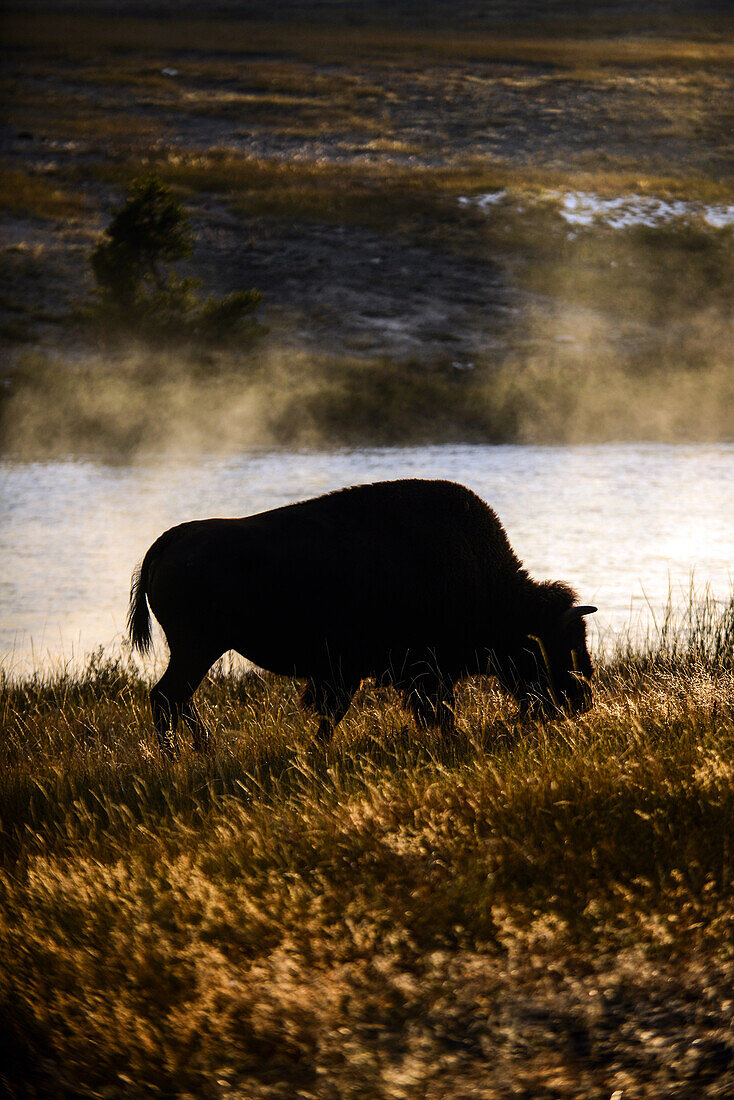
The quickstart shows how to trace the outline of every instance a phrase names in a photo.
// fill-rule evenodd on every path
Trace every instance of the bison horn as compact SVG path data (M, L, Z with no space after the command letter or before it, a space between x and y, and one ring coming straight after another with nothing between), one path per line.
M584 605L580 606L574 606L566 610L561 617L560 624L561 628L565 629L570 623L576 619L596 612L598 608L592 605Z

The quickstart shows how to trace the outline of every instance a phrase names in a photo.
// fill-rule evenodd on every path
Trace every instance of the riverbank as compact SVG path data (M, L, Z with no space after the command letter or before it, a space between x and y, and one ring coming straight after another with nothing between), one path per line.
M53 1097L84 1093L263 1097L372 1095L384 1098L481 1094L608 1098L617 1089L632 1097L721 1097L734 1082L732 1024L732 756L734 745L732 617L710 607L694 617L685 635L664 635L648 650L620 651L598 670L595 708L580 718L518 727L514 706L486 681L468 681L458 697L456 741L448 748L411 728L392 695L365 685L328 751L313 752L311 727L298 710L296 685L269 677L211 677L202 690L201 713L215 732L213 756L196 757L184 739L176 762L162 760L152 742L144 681L125 662L96 659L78 676L40 676L3 686L0 791L4 870L0 879L0 1008L4 1046L0 1077L16 1096L21 1085Z

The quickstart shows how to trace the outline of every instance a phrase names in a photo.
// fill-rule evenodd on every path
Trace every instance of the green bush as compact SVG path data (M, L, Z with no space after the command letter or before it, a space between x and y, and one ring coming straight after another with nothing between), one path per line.
M87 314L97 326L115 330L134 328L136 333L154 337L202 338L209 341L236 334L254 337L266 331L253 316L263 297L258 290L236 291L221 298L211 297L202 303L198 296L199 280L177 275L170 265L190 257L194 240L188 213L169 188L154 175L145 175L133 181L127 197L91 253L90 261L97 285L97 299Z
M110 298L123 309L135 308L151 290L165 291L171 276L161 265L190 257L193 240L188 214L173 196L169 188L153 175L146 175L133 181L126 201L118 210L91 254L90 261L101 293Z

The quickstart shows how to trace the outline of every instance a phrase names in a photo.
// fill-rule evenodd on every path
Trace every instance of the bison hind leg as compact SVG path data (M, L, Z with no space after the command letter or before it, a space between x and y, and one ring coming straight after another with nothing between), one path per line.
M211 740L209 731L203 721L192 699L190 699L181 707L181 715L189 730L192 736L193 746L196 752L203 753L207 752L211 745Z
M180 713L180 704L170 699L166 692L166 686L161 687L164 677L153 688L150 693L150 701L155 731L160 749L167 755L172 755L173 749L173 736L177 727Z
M150 692L150 701L156 733L161 750L170 756L173 749L173 739L180 718L183 718L193 737L194 746L197 751L204 751L208 746L209 740L208 733L192 701L193 694L212 665L221 654L217 653L213 656L208 652L185 650L171 646L171 656L166 671Z
M302 693L300 703L303 710L316 715L319 719L317 740L325 744L330 741L335 728L347 712L354 694L359 684L316 679L312 677L307 682Z

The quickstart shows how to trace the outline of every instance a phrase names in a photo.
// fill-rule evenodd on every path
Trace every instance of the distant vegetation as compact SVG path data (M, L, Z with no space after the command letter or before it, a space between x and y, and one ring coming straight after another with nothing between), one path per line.
M732 226L704 219L703 206L731 207L734 199L728 170L734 54L731 17L682 6L616 4L597 15L574 4L531 4L521 27L506 1L424 10L403 4L401 25L377 26L388 6L318 4L304 26L289 19L306 5L279 9L254 1L266 22L185 14L106 4L43 16L14 11L3 22L4 89L13 137L0 166L0 202L9 220L12 241L0 253L0 337L5 341L0 392L5 448L29 456L81 449L114 454L169 446L320 445L430 441L596 442L606 440L731 440L734 436L731 288L733 273ZM685 201L692 214L652 226L571 225L563 216L563 201L577 193ZM138 229L154 230L140 203L174 212L152 258L141 253ZM82 326L75 306L96 290L92 325ZM267 320L270 339L252 346L260 317ZM102 230L93 270L81 260ZM501 197L481 208L472 199L488 193ZM117 338L112 356L103 346L109 332ZM193 275L213 290L207 301Z
M98 287L98 301L87 312L88 318L100 329L124 330L130 333L189 340L198 338L217 340L236 334L253 337L266 331L253 317L263 296L255 290L233 292L222 298L211 297L202 303L196 293L200 280L177 275L170 265L190 257L193 245L193 234L188 213L166 185L152 173L132 180L127 197L91 253L90 261Z
M448 749L433 734L416 732L391 694L366 685L328 750L313 751L313 727L299 711L297 685L270 677L212 675L202 692L201 710L216 734L211 758L193 755L184 737L180 760L163 760L154 746L144 681L131 665L97 655L83 672L2 682L0 762L0 1080L12 1096L201 1097L369 1096L382 1098L510 1094L607 1100L618 1089L639 1097L721 1097L734 1080L731 991L734 986L734 884L731 843L734 827L734 603L722 610L709 602L691 609L685 624L668 622L654 644L622 651L601 664L595 708L581 718L518 726L514 705L483 680L468 681L458 697L458 737Z

